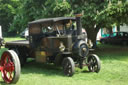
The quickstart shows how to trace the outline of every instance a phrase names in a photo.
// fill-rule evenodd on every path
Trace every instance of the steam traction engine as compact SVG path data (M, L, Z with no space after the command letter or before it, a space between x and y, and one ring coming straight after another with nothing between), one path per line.
M82 69L84 65L88 66L89 71L94 72L99 72L100 68L100 61L97 55L94 54L88 55L89 51L89 49L86 43L86 38L87 38L86 34L82 32L81 17L80 19L81 15L79 13L75 18L73 17L62 17L54 18L42 19L30 22L29 25L29 38L30 48L34 49L36 61L38 62L42 62L46 63L46 62L50 63L54 63L55 65L62 66L63 70L65 75L70 76L71 76L74 74L75 70L75 66L77 65Z
M29 57L36 58L34 59L38 62L45 63L53 63L58 66L62 66L64 73L67 76L73 76L73 75L75 72L75 66L79 66L79 68L83 69L83 66L88 66L89 71L92 72L97 72L97 74L100 70L100 61L97 55L93 54L87 54L89 53L89 49L86 43L86 38L87 38L86 34L82 32L81 17L79 14L75 16L77 17L61 17L53 18L41 19L34 21L28 23L29 36L29 40L21 40L9 42L6 42L5 47L9 49L10 50L6 51L2 54L0 66L0 71L1 69L3 79L8 83L17 82L19 78L20 70L20 64L21 62L21 65L24 65L28 57L29 59ZM20 61L20 63L19 64L19 59Z

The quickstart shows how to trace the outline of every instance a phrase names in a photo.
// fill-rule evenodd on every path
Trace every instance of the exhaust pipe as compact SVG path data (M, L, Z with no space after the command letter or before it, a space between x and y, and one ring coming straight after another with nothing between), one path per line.
M82 29L81 18L82 14L76 14L76 18L77 30L77 35L81 35L82 33Z

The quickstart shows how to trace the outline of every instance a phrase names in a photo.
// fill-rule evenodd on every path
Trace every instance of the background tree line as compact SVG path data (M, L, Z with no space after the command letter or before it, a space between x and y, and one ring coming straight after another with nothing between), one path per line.
M95 45L96 41L96 36L100 28L104 28L104 27L108 28L112 28L113 25L117 25L128 24L128 0L0 0L0 25L2 25L2 28L5 36L12 35L17 35L21 32L27 27L27 23L34 20L42 18L56 17L67 16L75 16L73 15L77 13L81 13L83 14L82 18L82 22L83 28L85 28L87 32L88 36L88 40L89 38Z

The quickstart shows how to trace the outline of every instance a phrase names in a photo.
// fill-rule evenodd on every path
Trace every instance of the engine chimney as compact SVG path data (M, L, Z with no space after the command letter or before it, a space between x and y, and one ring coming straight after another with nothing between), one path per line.
M76 18L77 30L77 35L81 35L82 33L82 29L81 18L82 14L76 14Z

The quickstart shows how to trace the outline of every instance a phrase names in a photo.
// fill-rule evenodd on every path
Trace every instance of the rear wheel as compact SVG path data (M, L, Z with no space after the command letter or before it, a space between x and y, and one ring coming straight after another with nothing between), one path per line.
M64 74L67 76L73 76L73 75L75 72L75 65L73 59L71 57L68 57L64 58L64 59L62 63Z
M100 60L98 56L94 54L90 54L92 55L89 55L87 62L88 62L88 68L90 72L94 72L98 73L100 71L101 65Z
M1 59L1 64L0 64L3 69L1 71L3 80L7 83L14 83L14 84L19 80L21 68L20 67L20 62L16 53L12 50L7 50L9 51L6 51L2 54Z

